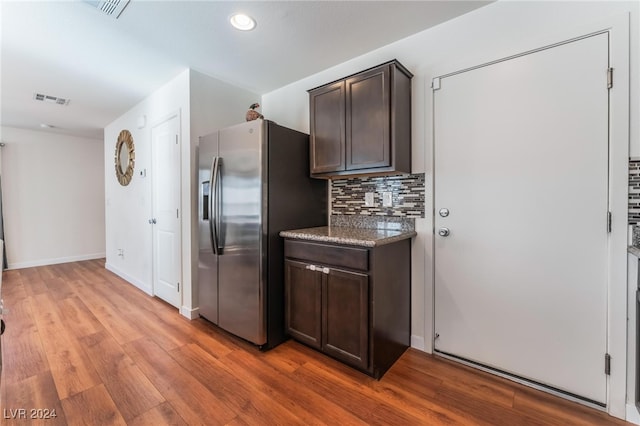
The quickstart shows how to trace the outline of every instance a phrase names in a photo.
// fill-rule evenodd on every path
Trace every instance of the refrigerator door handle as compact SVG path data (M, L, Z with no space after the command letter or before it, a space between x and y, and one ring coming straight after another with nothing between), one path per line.
M211 169L209 191L209 210L210 214L209 221L209 225L211 244L214 255L219 255L218 238L218 231L217 227L218 219L218 205L217 200L218 192L217 188L218 184L219 164L219 158L217 156L213 158Z

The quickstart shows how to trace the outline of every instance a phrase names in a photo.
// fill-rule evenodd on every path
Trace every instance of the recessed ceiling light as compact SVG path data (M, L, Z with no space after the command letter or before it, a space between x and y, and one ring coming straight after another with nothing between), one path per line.
M241 13L237 13L232 15L229 19L230 23L238 30L247 31L251 30L255 28L256 24L255 20L249 16Z

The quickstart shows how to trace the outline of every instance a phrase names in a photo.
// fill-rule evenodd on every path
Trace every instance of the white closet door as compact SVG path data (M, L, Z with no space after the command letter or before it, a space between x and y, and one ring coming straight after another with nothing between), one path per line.
M153 230L153 294L179 309L181 301L181 297L179 284L181 273L181 265L180 196L180 155L179 132L179 119L177 115L159 124L152 129L152 154L153 168L152 173L153 185Z
M435 273L435 349L601 403L606 401L605 355L607 346L607 315L608 107L607 71L608 65L608 34L600 34L442 78L440 90L434 90ZM450 229L449 236L439 236L441 227ZM439 214L440 209L450 210L446 218Z

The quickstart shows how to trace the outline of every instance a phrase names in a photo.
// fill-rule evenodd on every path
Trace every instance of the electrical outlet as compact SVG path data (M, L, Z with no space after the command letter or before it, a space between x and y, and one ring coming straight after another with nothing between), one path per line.
M392 202L392 192L383 192L382 195L382 205L385 207L392 207L393 203Z
M365 193L365 206L368 207L373 207L374 205L374 193L370 192L366 192L368 193Z

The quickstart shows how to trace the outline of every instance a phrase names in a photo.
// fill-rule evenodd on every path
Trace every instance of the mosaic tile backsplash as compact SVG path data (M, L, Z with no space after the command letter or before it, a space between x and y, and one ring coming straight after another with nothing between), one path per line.
M425 198L425 174L411 174L398 176L384 177L343 179L331 181L331 215L368 215L424 218ZM640 234L640 159L633 159L629 160L629 188L628 215L629 225L639 225L637 229ZM392 192L394 206L390 208L382 207L382 192ZM374 192L374 207L365 207L364 202L364 196L366 192ZM636 238L640 241L640 235Z
M331 215L366 215L389 216L416 218L425 218L425 175L422 173L396 176L368 177L333 180L331 182ZM382 196L382 192L392 192L392 207L382 207ZM368 191L374 193L374 207L365 206L365 195Z
M640 224L640 159L633 159L629 161L629 192L628 215L629 225L635 225Z

